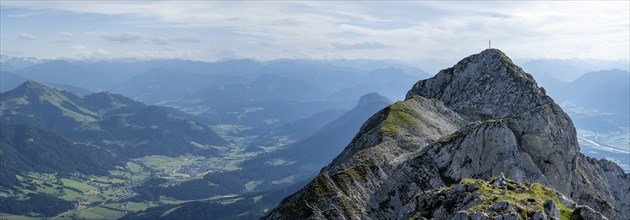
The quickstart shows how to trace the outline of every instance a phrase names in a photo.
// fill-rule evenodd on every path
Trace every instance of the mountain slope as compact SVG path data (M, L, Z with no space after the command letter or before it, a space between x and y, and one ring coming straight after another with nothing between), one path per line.
M244 162L243 165L256 172L267 173L271 171L275 171L274 175L278 174L292 176L297 180L309 178L313 175L334 158L338 154L342 151L344 146L352 139L359 129L362 122L381 109L391 103L388 99L376 93L370 93L363 96L354 108L321 128L314 134L299 141L288 145L283 149L275 151L252 160Z
M316 132L324 126L336 119L347 112L348 110L335 109L331 110L328 110L321 112L315 114L307 118L301 119L289 124L284 125L277 130L274 134L283 135L288 135L297 139L300 139L309 136Z
M187 199L195 199L204 197L197 195L189 195L193 193L209 196L220 194L240 194L248 191L259 192L230 204L221 204L216 202L188 203L179 205L177 211L161 215L175 206L158 207L130 216L129 219L140 218L155 218L170 219L182 216L199 216L199 218L222 219L248 219L257 218L265 214L263 210L272 208L284 197L296 191L301 187L326 164L332 160L354 136L359 129L362 122L379 110L391 103L388 99L375 93L371 93L363 96L354 108L321 128L313 135L275 151L244 162L241 170L223 173L213 173L206 175L203 179L190 181L174 187L170 190L164 192L165 196ZM235 217L236 212L243 212L247 210L247 215ZM255 183L255 187L251 189L246 189L245 185ZM261 200L250 201L251 197L257 197L262 196ZM227 209L234 206L235 210L217 211ZM209 214L207 210L216 210ZM233 215L225 215L226 212Z
M103 175L109 175L108 171L115 166L123 164L124 158L106 150L92 145L74 143L56 134L32 127L21 125L8 125L2 124L0 127L1 131L0 138L0 166L2 169L0 176L0 185L11 189L17 183L16 174L34 171L38 172L68 174L74 172L79 172L84 174Z
M626 122L628 117L626 113L630 111L630 72L615 69L613 70L605 70L587 73L567 85L561 95L561 99L569 100L581 106L597 109L601 111L613 113L621 116L625 115ZM610 97L612 93L614 96Z
M326 93L320 89L299 80L293 80L270 74L266 74L257 77L249 83L239 83L216 85L202 90L192 95L190 99L203 101L210 106L215 106L227 103L263 100L283 100L306 101L311 101L320 97L324 97Z
M500 50L489 49L477 54L469 56L450 68L441 71L432 78L417 82L408 93L405 101L393 104L372 116L363 126L355 138L340 155L304 188L286 199L268 215L267 219L308 218L362 219L387 219L417 216L433 219L432 207L423 206L417 201L428 200L432 191L470 178L488 180L504 173L509 178L521 183L540 183L565 195L579 204L586 205L612 219L626 219L630 212L630 177L611 162L591 159L579 153L575 129L569 117L536 83L532 77L517 66ZM445 218L454 218L459 210L447 209L440 215ZM573 205L564 216L583 209ZM519 217L526 218L531 213L517 213ZM482 212L492 218L498 216L490 212Z
M227 143L209 128L202 124L195 121L189 116L175 110L152 106L148 106L119 95L107 93L98 93L82 96L34 81L27 81L15 89L1 94L0 107L0 120L3 124L24 125L30 126L53 132L72 140L106 147L132 157L155 154L166 155L177 155L185 153L217 151L210 146L219 146Z
M238 76L226 74L225 75L209 74L193 73L182 70L158 69L152 69L134 76L128 80L113 87L111 91L128 96L140 101L151 104L163 101L170 101L180 99L184 97L192 95L197 92L211 86L235 83L246 81L246 79Z

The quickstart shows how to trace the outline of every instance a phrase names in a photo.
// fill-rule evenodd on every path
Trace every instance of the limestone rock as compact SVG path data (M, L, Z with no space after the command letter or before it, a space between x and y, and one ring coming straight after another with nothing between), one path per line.
M561 215L592 217L606 217L612 219L630 219L630 176L612 162L589 158L580 153L574 126L568 115L538 86L533 78L497 49L489 49L464 59L452 67L441 71L432 78L417 82L408 93L405 101L395 103L373 115L364 125L343 152L303 189L288 197L265 218L270 219L312 218L317 219L406 219L412 217L442 219L514 219L524 212L532 216L556 219ZM524 200L514 197L541 194ZM488 191L499 194L489 198Z
M554 201L552 200L547 200L543 205L545 214L551 219L554 220L559 220L560 218L560 213Z
M608 220L608 218L607 218L600 213L587 206L580 206L575 209L575 210L572 215L573 219L595 220Z

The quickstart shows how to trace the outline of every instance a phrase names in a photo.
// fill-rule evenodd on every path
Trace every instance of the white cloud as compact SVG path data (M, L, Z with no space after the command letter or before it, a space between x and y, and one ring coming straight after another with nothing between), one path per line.
M185 43L198 43L203 41L203 37L195 35L188 35L190 36L186 36L174 37L170 39L170 40L174 42Z
M112 56L112 52L111 54L109 51L102 49L97 49L91 52L92 56L99 57L108 57Z
M99 32L94 31L90 32L86 32L85 34L91 36L97 36L108 41L121 44L145 43L149 42L158 45L166 45L170 43L198 43L202 41L202 37L194 35L173 37L154 36L131 32Z
M392 46L389 46L381 43L373 42L369 42L349 43L341 43L335 42L331 44L337 49L342 50L372 49L379 49L388 48Z
M73 45L68 48L75 50L74 54L78 57L87 58L108 58L113 56L113 54L107 50L103 49L90 49L89 50L87 46L80 44L76 44L78 45Z
M75 36L73 33L67 32L62 32L58 33L59 36L65 38L71 38Z
M361 58L416 59L461 57L484 49L488 40L492 39L494 45L514 57L596 58L605 59L628 59L630 19L630 3L626 1L610 2L534 2L526 1L504 2L343 2L241 2L190 1L182 2L160 1L143 2L129 1L61 2L3 1L1 5L28 9L69 11L78 14L102 14L120 18L135 27L156 30L165 30L159 33L202 33L208 30L217 30L205 39L199 35L172 36L160 36L129 32L91 32L96 36L114 43L127 45L145 43L160 45L175 43L221 42L208 47L215 51L230 49L242 56L260 59L291 58ZM358 49L370 47L379 51Z
M132 51L125 55L129 56L144 59L171 59L175 58L186 59L197 60L204 54L200 51L195 50L193 51L189 51L169 50L160 50L156 51Z
M74 39L75 34L68 32L60 32L59 34L58 32L55 38L52 42L57 43L72 43Z
M73 45L69 47L72 49L79 50L83 50L87 49L87 47L83 45Z
M32 15L26 14L8 14L10 15L6 15L10 18L25 18L30 16Z
M37 39L32 35L23 33L22 33L18 35L18 39L24 41L29 41Z

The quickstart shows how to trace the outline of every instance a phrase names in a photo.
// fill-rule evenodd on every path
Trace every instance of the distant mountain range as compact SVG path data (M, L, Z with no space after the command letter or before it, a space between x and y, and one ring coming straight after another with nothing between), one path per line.
M3 72L2 91L7 91L26 80L35 80L51 84L72 92L81 93L108 91L123 95L144 103L168 106L187 112L208 123L215 124L229 124L250 127L249 134L266 135L282 126L330 109L350 109L362 94L376 92L391 99L400 99L409 83L430 76L421 70L395 62L376 61L371 63L366 60L313 61L297 60L283 60L261 63L250 60L234 60L211 63L185 60L158 60L129 62L109 61L48 60L35 62L22 68L13 68ZM7 61L3 65L12 63Z
M267 213L284 197L301 189L328 164L342 164L331 171L335 186L345 193L347 188L367 186L350 184L349 180L362 180L366 173L390 176L389 172L373 172L373 161L385 158L387 164L408 161L406 152L421 143L439 142L433 149L460 139L449 135L459 128L481 129L463 122L480 120L483 127L505 122L511 110L532 107L522 103L531 93L518 93L524 97L504 102L514 105L496 109L492 100L478 101L497 94L486 94L488 88L494 90L521 88L521 84L510 87L498 87L503 81L490 77L492 71L461 78L447 88L443 84L453 79L447 72L426 80L430 75L419 69L392 61L352 60L281 60L261 62L246 59L215 62L179 60L44 60L1 56L0 75L0 153L0 193L9 197L0 197L0 213L38 213L53 217L76 203L86 207L75 213L83 213L95 206L114 212L128 219L175 219L192 217L222 219L238 216L246 219L257 218ZM542 93L548 95L568 113L576 127L581 150L589 156L610 159L630 170L630 159L625 149L629 125L630 74L624 70L600 70L618 66L616 62L587 64L575 61L558 62L530 60L522 67L537 79ZM88 202L67 196L68 186L52 184L48 189L30 175L48 175L92 182L92 178L112 178L111 171L145 175L139 180L134 178L113 180L108 187L119 187L125 196ZM371 151L356 148L363 143L378 141L373 134L365 131L373 128L374 121L382 121L380 133L400 138L382 142L388 146ZM411 87L417 93L419 79L428 90L426 94L442 94L425 100L404 97ZM351 166L340 158L348 158L350 153L366 160ZM424 201L452 202L451 198L423 197ZM516 65L501 63L512 73L522 72ZM606 169L617 170L611 164L593 161ZM449 188L439 191L456 195L459 191ZM460 91L480 95L476 97L461 96ZM329 203L344 206L343 201L332 199ZM474 183L484 186L493 184L486 181ZM330 193L324 187L313 192ZM463 117L455 121L452 111ZM137 209L127 203L144 204ZM407 100L391 105L391 100ZM398 208L398 204L389 202L390 207ZM460 71L455 67L443 71ZM350 195L352 202L360 196ZM13 191L17 183L21 191ZM322 178L311 181L320 184ZM123 185L115 181L130 181ZM508 178L520 180L506 173ZM381 191L379 197L390 192ZM479 86L462 82L484 84ZM444 121L448 115L453 121ZM524 189L531 186L517 185Z
M54 84L71 85L88 89L94 91L107 91L116 92L152 104L162 101L170 101L176 97L162 96L170 91L180 91L179 95L189 95L215 85L249 83L250 80L262 75L274 75L293 80L298 80L315 86L330 93L346 88L367 83L388 83L379 80L383 78L363 77L376 69L382 69L387 71L380 71L381 75L387 77L388 81L405 82L401 77L411 77L415 80L430 76L424 71L396 62L357 60L318 61L298 60L282 60L264 63L260 63L249 60L234 60L210 63L206 62L183 60L159 60L124 62L119 60L105 61L51 60L42 60L10 57L3 55L3 61L0 65L3 72L11 72L23 78ZM391 96L400 94L383 91L374 91ZM398 75L389 77L386 74L394 73ZM151 92L160 92L152 96ZM13 88L4 88L5 91Z
M125 217L129 219L139 218L143 219L159 217L160 218L172 219L184 216L190 216L195 212L196 218L215 219L230 219L236 216L241 216L245 219L260 217L264 212L277 204L281 198L294 192L304 185L304 181L309 179L318 172L320 168L331 161L352 139L359 130L364 121L376 112L392 102L386 98L375 93L371 93L363 96L354 108L318 129L314 134L273 152L263 154L242 164L242 170L216 174L208 174L203 179L190 181L163 191L157 192L155 187L144 188L152 192L184 199L194 199L212 195L230 193L239 194L245 192L244 185L249 182L257 182L256 190L261 193L246 194L236 202L224 205L216 202L192 202L169 206L158 207ZM255 196L264 200L251 201ZM166 212L174 208L180 211L172 212ZM218 185L209 186L210 182ZM214 210L210 212L201 210ZM150 195L154 197L160 195Z
M11 188L18 183L17 175L24 175L29 172L56 173L62 176L68 176L72 174L99 175L107 176L108 172L134 158L150 155L178 156L183 154L215 156L227 143L204 124L197 122L195 117L171 108L146 105L123 96L106 92L94 93L86 95L69 92L56 87L35 81L26 81L14 89L0 94L0 119L3 131L1 137L3 175L1 186ZM351 111L327 110L285 127L285 133L303 139L280 149L243 163L241 170L222 173L211 173L198 180L192 180L166 188L159 186L164 180L157 179L135 189L139 194L141 202L147 195L158 196L163 195L183 199L207 198L219 194L249 193L244 187L248 181L258 182L255 191L264 191L293 186L311 177L350 141L365 119L391 102L387 98L371 92L363 97ZM282 197L278 197L271 203L265 203L262 207L270 208ZM273 85L274 75L266 82L259 85ZM297 126L301 131L290 131L290 126ZM17 205L17 201L10 200L10 204ZM55 199L46 197L49 202ZM284 132L280 129L274 132Z
M337 154L341 152L347 143L349 143L359 130L360 126L373 114L391 103L390 100L376 93L370 93L363 96L354 108L319 129L310 136L288 145L283 149L262 155L246 162L242 165L252 172L268 173L269 176L277 176L278 179L289 178L293 182L312 177L322 167L333 159Z
M107 170L129 158L139 157L145 155L167 155L171 156L189 153L204 155L212 155L219 151L215 147L224 146L226 142L205 125L195 121L191 116L173 109L154 106L148 106L119 95L108 93L96 93L84 96L65 91L39 82L27 81L13 90L0 94L0 120L2 124L2 132L3 164L2 185L11 187L14 182L16 172L34 171L51 173L56 172L66 173L77 172L92 174L107 174Z
M35 57L14 57L2 54L0 56L0 71L12 71L25 68L34 65L46 62L49 62L50 60L34 58Z
M586 73L564 87L558 97L559 100L567 100L581 106L590 108L597 109L603 112L615 113L615 114L628 116L626 113L630 112L630 72L616 69L611 70L603 70Z
M549 76L564 82L571 82L588 72L611 69L617 69L629 71L628 61L618 60L601 60L579 59L570 59L566 60L554 59L534 59L523 62L521 65L524 70L539 78Z

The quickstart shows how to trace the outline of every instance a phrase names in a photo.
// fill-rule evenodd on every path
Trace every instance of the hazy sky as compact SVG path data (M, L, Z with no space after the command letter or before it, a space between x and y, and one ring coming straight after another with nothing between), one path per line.
M411 61L422 59L457 59L483 50L491 39L494 47L501 49L513 58L561 58L630 59L630 1L601 2L537 2L527 1L505 2L446 2L424 1L400 2L365 2L353 1L331 2L276 2L266 1L244 2L214 1L158 1L9 1L1 0L1 53L13 56L24 56L44 58L89 58L93 57L108 58L130 57L151 58L179 58L203 60L213 60L225 58L250 58L265 60L282 58L349 59L363 58Z

